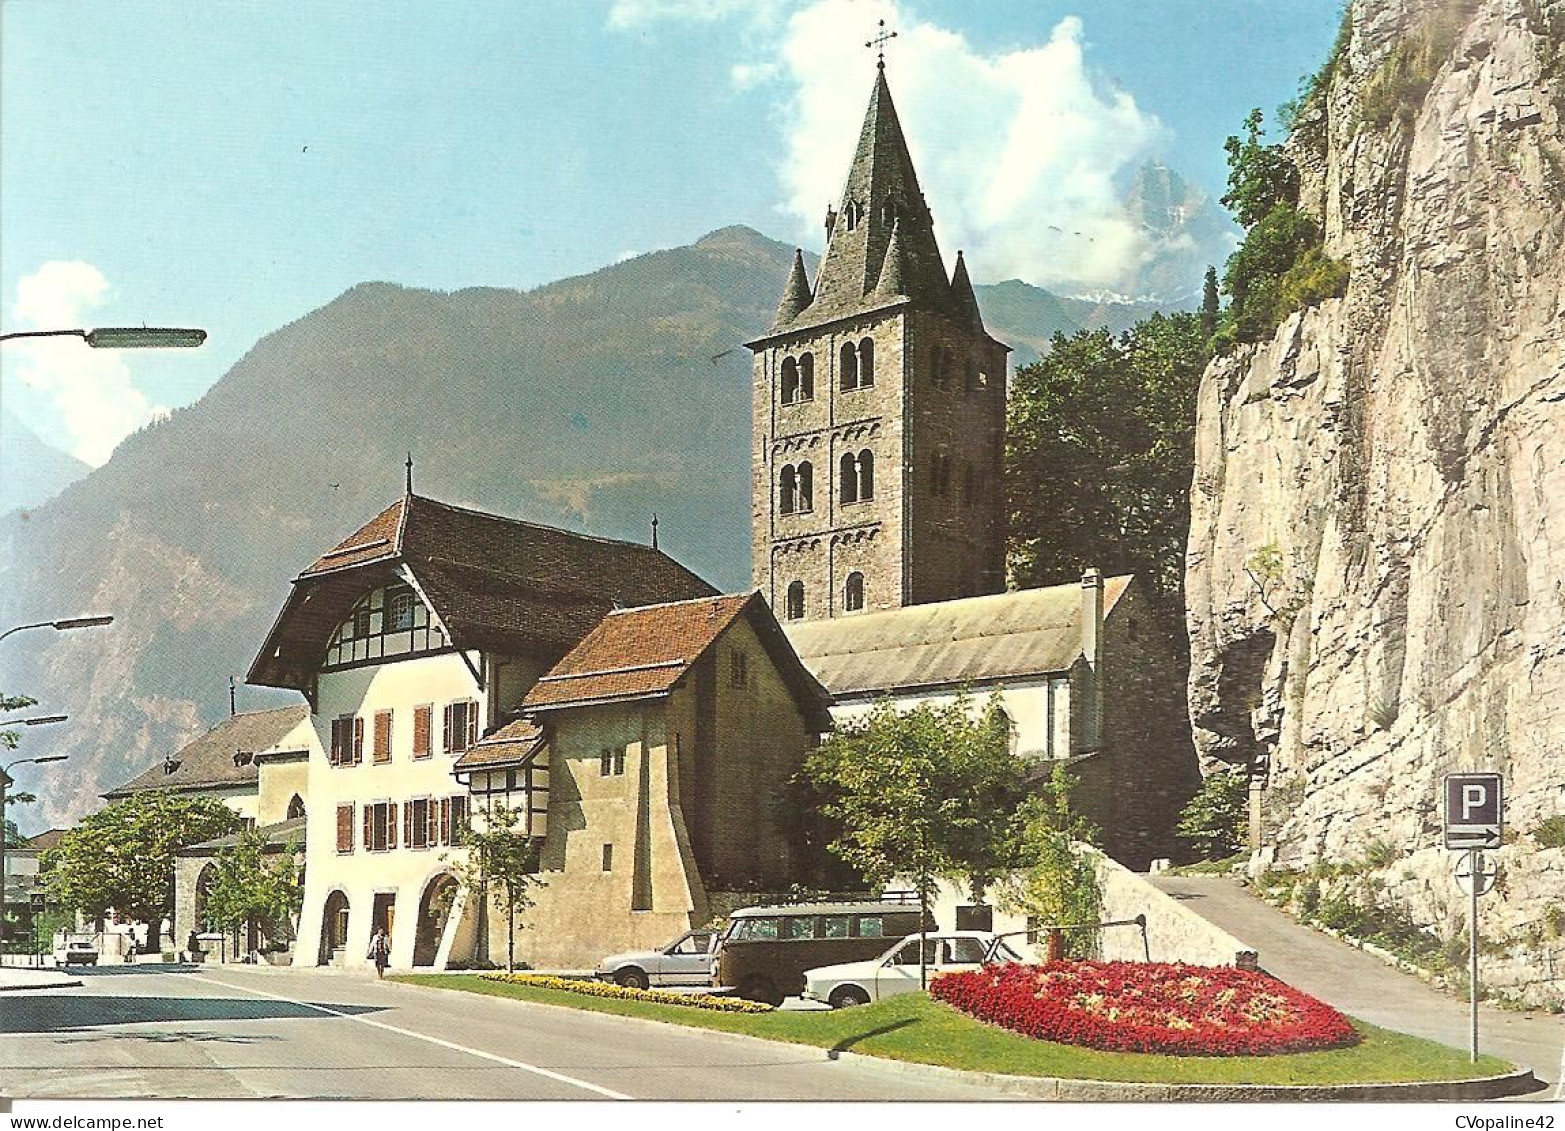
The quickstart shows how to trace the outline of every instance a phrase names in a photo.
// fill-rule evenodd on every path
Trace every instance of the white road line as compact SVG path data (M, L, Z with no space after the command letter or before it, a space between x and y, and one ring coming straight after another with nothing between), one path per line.
M1565 1101L1565 1048L1562 1048L1562 1053L1554 1099L1557 1101Z
M592 1083L529 1064L360 1016L344 1013L318 1004L306 1002L201 975L194 975L196 980L289 1003L422 1041L528 1072L589 1091L609 1099L630 1100L634 1098Z

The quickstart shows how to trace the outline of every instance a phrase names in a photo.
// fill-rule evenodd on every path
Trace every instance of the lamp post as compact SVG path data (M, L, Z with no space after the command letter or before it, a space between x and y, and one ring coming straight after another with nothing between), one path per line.
M51 628L57 631L64 631L104 626L111 624L114 619L112 615L94 615L31 623L13 627L0 633L0 640L20 631L42 628Z
M77 337L93 348L193 348L201 346L207 338L206 330L194 328L140 327L105 327L92 329L34 330L0 333L0 342L24 338Z
M41 764L65 760L69 756L56 754L14 760L0 769L0 944L4 943L7 934L5 913L8 877L7 873L8 845L5 830L5 819L7 791L13 780L10 776L10 770L16 766L28 763Z

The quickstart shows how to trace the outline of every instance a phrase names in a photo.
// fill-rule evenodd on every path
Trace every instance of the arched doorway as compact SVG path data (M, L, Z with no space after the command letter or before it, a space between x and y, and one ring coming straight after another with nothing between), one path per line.
M344 948L346 944L349 920L349 902L346 893L340 890L331 891L326 900L322 916L320 948L317 965L326 965L331 963L334 951Z
M413 960L413 966L432 966L435 962L456 892L457 882L451 874L442 874L433 878L426 887L420 902L416 926Z

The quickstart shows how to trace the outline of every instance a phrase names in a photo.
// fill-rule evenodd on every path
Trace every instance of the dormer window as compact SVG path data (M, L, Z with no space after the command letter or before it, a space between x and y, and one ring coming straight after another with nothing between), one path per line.
M409 585L395 584L373 590L360 599L344 619L328 645L323 667L328 668L444 649L450 644L439 624L432 621L428 609Z

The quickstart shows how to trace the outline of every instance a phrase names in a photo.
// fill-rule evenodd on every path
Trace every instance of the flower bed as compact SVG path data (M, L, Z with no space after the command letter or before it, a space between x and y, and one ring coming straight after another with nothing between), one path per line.
M1345 1017L1329 1006L1265 974L1232 968L1153 963L1067 961L1033 965L1012 964L947 975L932 983L931 995L974 1017L1037 1039L1106 1050L1185 1055L1233 1056L1329 1049L1356 1043L1359 1036Z
M485 980L571 992L596 997L684 1006L718 1012L745 1013L765 1013L772 1012L773 1006L743 999L703 994L674 993L656 990L641 990L610 983L537 974L486 973L479 976Z

